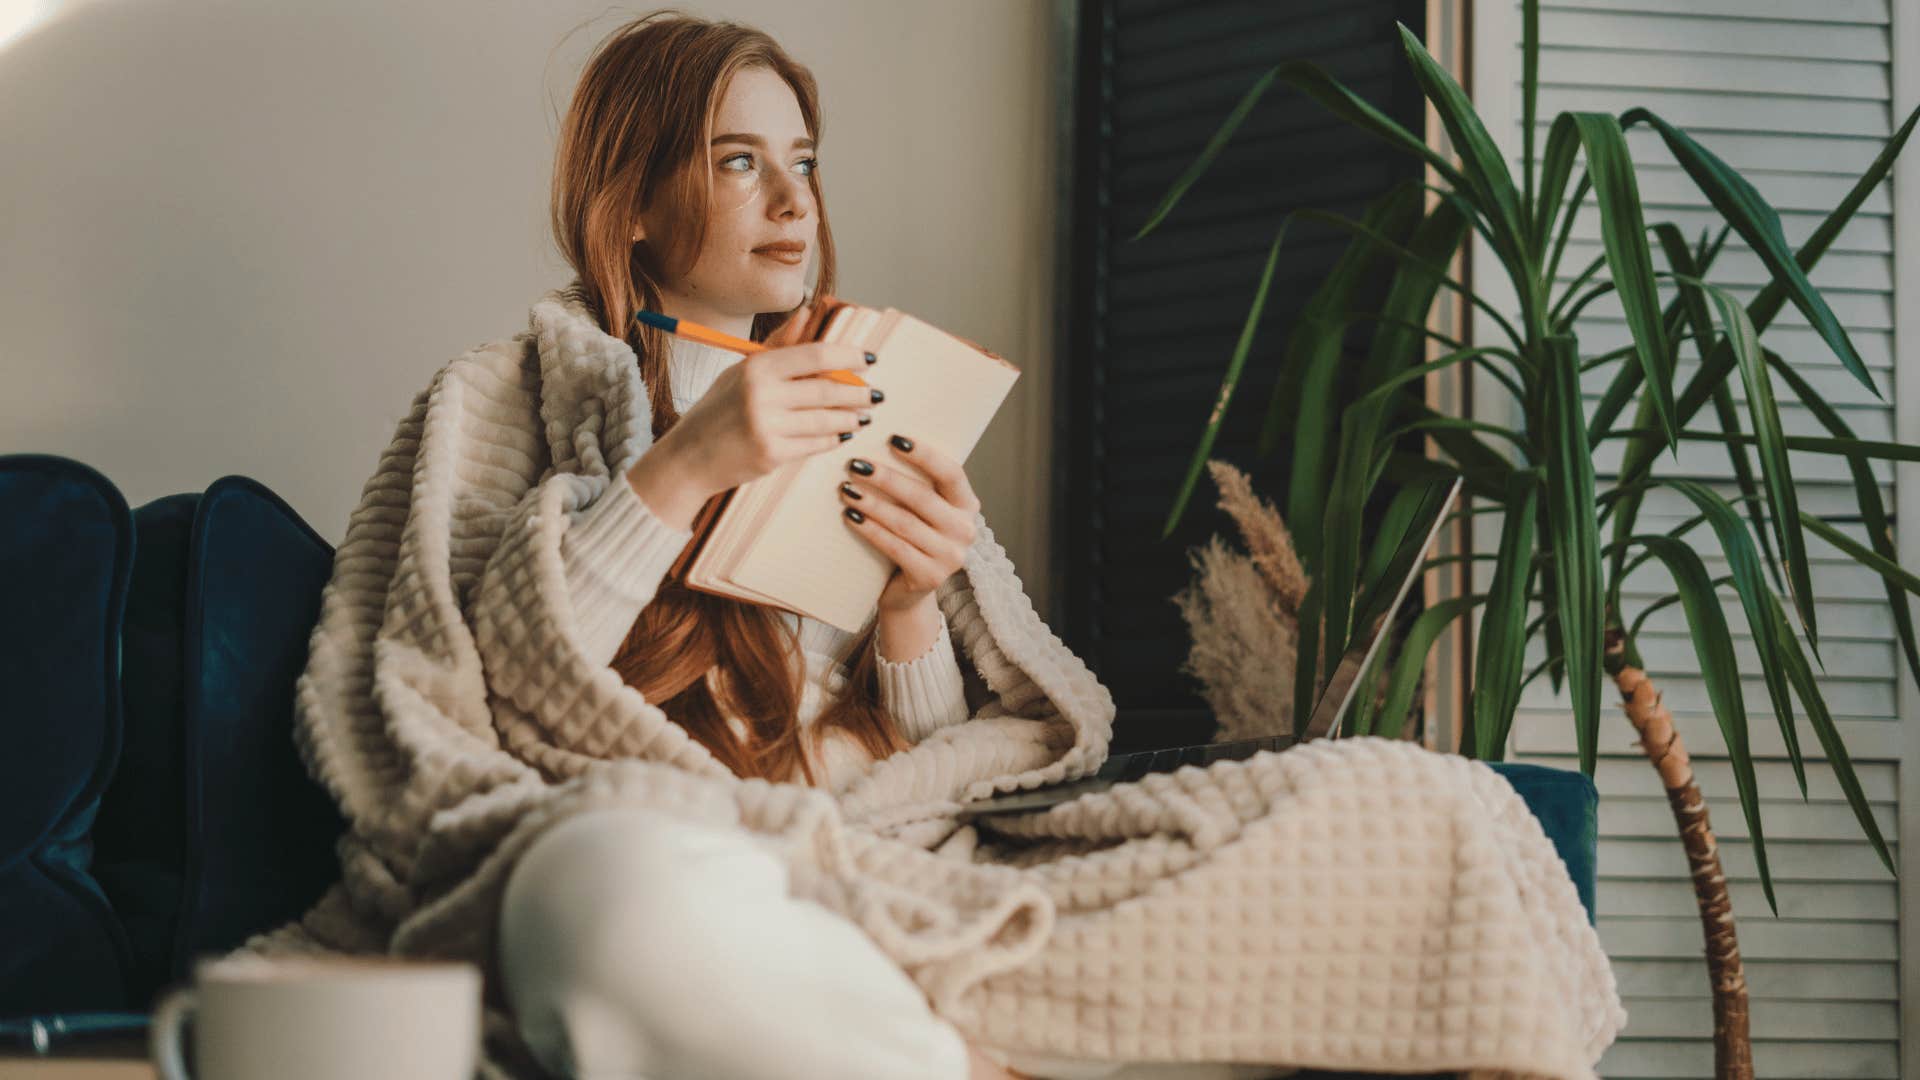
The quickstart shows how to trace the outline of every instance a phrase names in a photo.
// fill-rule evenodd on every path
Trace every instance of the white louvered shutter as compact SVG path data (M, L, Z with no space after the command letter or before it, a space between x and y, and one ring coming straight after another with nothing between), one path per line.
M1893 129L1893 17L1917 34L1908 0L1746 0L1571 0L1543 5L1535 154L1542 152L1551 120L1564 109L1618 112L1639 104L1686 130L1745 176L1780 212L1788 242L1798 248L1869 164ZM1679 604L1650 616L1639 647L1694 759L1731 885L1749 991L1758 1077L1900 1077L1899 887L1865 839L1803 714L1796 717L1811 801L1800 798L1737 595L1723 587L1721 605L1734 632L1780 917L1766 906L1731 771ZM1712 1016L1699 917L1669 805L1609 682L1603 686L1597 784L1601 793L1597 927L1620 980L1630 1024L1598 1066L1603 1078L1693 1078L1713 1075ZM1822 540L1807 537L1825 670L1819 681L1897 861L1903 665L1880 581ZM1885 400L1855 381L1790 304L1762 337L1822 392L1863 439L1895 439L1895 256L1893 200L1886 184L1874 192L1812 275L1851 334ZM1475 5L1477 102L1520 176L1520 5L1493 0ZM1721 220L1654 132L1639 124L1628 135L1648 222L1673 221L1692 243ZM1508 759L1578 769L1570 697L1541 676L1523 692ZM1827 456L1792 454L1801 507L1818 515L1844 515L1837 527L1864 542L1845 465ZM1728 497L1739 494L1723 445L1683 440L1678 463L1663 452L1659 472L1701 478ZM1616 296L1587 306L1577 325L1583 358L1631 342ZM1768 275L1734 233L1708 278L1750 301ZM1603 248L1592 194L1576 221L1554 295ZM1625 599L1628 621L1673 587L1657 560L1627 577ZM1660 490L1643 507L1637 532L1665 531L1693 514L1691 503ZM1775 379L1788 434L1828 435L1786 387ZM1689 532L1715 578L1728 570L1710 529ZM1480 251L1476 287L1509 300L1489 252ZM1497 385L1481 377L1474 386L1481 415L1504 420ZM1583 378L1590 408L1618 367L1609 363ZM1596 458L1603 488L1620 463L1617 439ZM1896 509L1891 463L1874 463L1889 514ZM1498 526L1478 525L1477 550L1497 551ZM1692 345L1683 348L1677 387L1698 367ZM1710 404L1687 426L1717 430ZM1546 655L1537 637L1524 664L1530 672ZM1481 316L1477 340L1491 342L1499 332ZM1745 396L1735 381L1734 398L1746 431Z

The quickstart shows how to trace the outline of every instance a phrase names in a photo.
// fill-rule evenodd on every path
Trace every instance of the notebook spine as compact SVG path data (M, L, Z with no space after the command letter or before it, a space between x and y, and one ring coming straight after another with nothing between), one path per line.
M803 343L819 341L834 314L844 307L853 306L851 302L826 294L819 294L813 298L808 320L802 327L799 335L796 340Z
M685 585L693 563L703 548L712 531L711 527L721 511L738 488L730 488L709 498L698 513L690 526L693 536L669 569L665 578Z
M717 522L737 488L730 488L711 497L703 506L690 526L693 537L669 568L666 578L687 587L723 596L731 594L691 583L688 579ZM853 306L850 302L825 293L814 296L808 319L794 340L799 343L818 341L834 314L844 307Z

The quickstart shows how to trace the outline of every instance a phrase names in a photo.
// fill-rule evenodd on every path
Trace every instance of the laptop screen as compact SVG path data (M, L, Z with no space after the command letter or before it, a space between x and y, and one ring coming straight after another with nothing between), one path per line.
M1380 534L1373 551L1387 553L1382 568L1355 608L1360 614L1354 625L1367 628L1356 634L1322 692L1307 727L1294 732L1249 739L1156 748L1111 755L1094 775L1019 792L1006 793L962 807L961 816L969 818L1034 811L1156 771L1169 771L1184 763L1203 765L1222 758L1242 759L1262 749L1278 750L1332 732L1337 736L1337 725L1354 695L1356 680L1373 655L1413 581L1419 577L1421 557L1431 547L1462 485L1457 477L1435 481L1414 497L1412 513L1392 515L1403 522L1396 535Z
M1355 682L1387 635L1385 631L1419 574L1422 558L1438 537L1441 525L1456 500L1463 481L1458 477L1433 479L1425 487L1397 537L1381 536L1380 544L1393 543L1391 554L1372 588L1355 604L1355 636L1333 671L1307 724L1298 730L1300 740L1338 736L1340 722L1354 696Z

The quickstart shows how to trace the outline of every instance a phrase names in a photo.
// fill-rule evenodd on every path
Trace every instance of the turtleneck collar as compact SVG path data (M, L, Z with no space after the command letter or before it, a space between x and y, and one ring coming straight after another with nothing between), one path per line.
M537 342L543 369L561 370L574 364L616 362L623 354L631 364L632 350L626 341L604 332L581 298L581 286L577 277L568 286L548 291L530 311L529 327ZM671 350L667 364L670 387L676 409L683 412L702 397L721 371L743 358L744 354L678 337L667 336Z
M702 397L721 371L742 359L744 354L675 336L670 338L672 349L668 366L672 393L676 410L683 412Z

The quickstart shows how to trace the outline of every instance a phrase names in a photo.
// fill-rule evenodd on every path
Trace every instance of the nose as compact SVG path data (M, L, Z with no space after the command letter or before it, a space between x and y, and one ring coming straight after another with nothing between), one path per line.
M812 201L812 191L807 178L787 173L773 181L769 194L768 207L770 216L805 218Z

